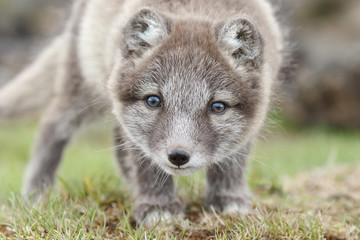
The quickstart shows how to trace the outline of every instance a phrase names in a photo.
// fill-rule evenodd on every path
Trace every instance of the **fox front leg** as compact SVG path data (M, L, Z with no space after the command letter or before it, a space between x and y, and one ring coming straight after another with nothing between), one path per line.
M166 173L157 166L151 164L151 159L145 157L141 159L136 159L135 176L136 185L135 206L134 217L138 223L143 223L148 226L155 224L159 221L166 220L171 220L173 216L177 215L182 216L183 214L183 208L174 191L174 185L172 177ZM132 155L135 156L139 156L139 153Z
M183 208L174 191L174 185L172 177L155 165L150 158L144 157L140 150L135 150L135 148L126 137L119 127L114 128L114 142L117 147L115 156L122 173L127 181L132 187L133 195L135 199L134 217L138 225L142 223L149 226L153 225L162 220L171 220L174 215L183 216Z
M250 195L251 195L246 183L244 175L245 165L248 152L248 146L244 150L224 160L219 165L215 165L207 171L207 185L205 205L210 209L212 208L217 211L227 214L238 213L243 214L248 212L251 208Z

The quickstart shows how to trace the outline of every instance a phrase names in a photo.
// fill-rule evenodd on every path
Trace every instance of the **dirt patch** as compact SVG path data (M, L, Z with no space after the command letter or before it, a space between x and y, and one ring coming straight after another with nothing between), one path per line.
M1 224L0 222L0 236L1 238L1 234L6 237L14 237L15 235L14 231L13 230L10 226L6 224Z
M293 204L300 207L305 211L312 211L320 216L319 218L324 229L326 239L360 239L360 182L359 178L360 174L360 164L355 165L347 165L325 168L317 169L307 173L303 173L293 179L284 182L284 192L287 193L290 200Z
M295 196L300 194L320 200L332 200L336 201L343 200L355 203L360 203L360 183L359 179L360 173L360 164L356 165L346 166L339 166L331 168L323 168L314 170L308 173L304 173L299 175L294 179L285 182L284 187L285 192L289 193L290 195Z

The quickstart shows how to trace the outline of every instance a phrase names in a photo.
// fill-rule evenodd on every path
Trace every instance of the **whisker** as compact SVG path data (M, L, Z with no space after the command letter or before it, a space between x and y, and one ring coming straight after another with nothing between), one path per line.
M78 114L79 112L79 114L84 112L90 108L97 105L102 104L106 105L104 104L108 103L108 101L103 99L101 100L99 100L103 97L99 97L95 99L94 102L93 102L90 104L86 106L80 110L79 110Z

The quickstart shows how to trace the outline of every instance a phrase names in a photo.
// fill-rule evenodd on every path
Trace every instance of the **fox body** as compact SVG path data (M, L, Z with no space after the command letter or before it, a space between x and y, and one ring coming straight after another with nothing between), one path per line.
M264 121L271 97L272 90L282 64L283 38L270 4L264 0L171 0L78 0L74 4L72 13L64 31L39 57L37 61L0 91L0 117L5 118L27 109L32 109L49 102L42 121L34 151L27 170L24 185L24 193L39 195L45 187L54 181L54 174L67 144L80 125L89 119L111 111L117 120L114 130L114 140L117 160L125 177L135 187L134 194L136 200L135 217L138 222L155 220L162 216L182 215L182 206L175 194L171 175L185 175L207 167L206 205L222 212L245 212L250 208L249 193L244 177L245 163L249 149ZM30 97L42 88L48 92L37 97Z

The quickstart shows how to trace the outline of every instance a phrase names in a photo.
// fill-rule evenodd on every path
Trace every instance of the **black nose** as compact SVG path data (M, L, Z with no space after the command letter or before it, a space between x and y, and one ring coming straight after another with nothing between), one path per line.
M189 163L190 155L188 153L182 150L180 150L174 149L176 150L172 150L168 155L169 161L173 164L179 166L186 164L188 161Z

